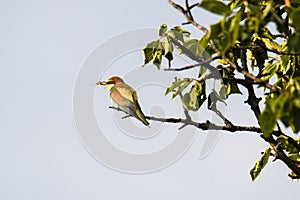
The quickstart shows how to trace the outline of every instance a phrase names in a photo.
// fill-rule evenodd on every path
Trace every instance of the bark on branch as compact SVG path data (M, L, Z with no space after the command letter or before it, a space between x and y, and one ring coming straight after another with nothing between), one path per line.
M280 93L282 90L264 81L252 74L248 70L246 56L244 51L241 51L242 67L232 61L222 54L212 40L209 43L217 55L220 56L229 64L240 73L245 76L245 81L240 82L247 88L248 92L248 99L245 103L249 104L257 119L261 112L258 104L261 99L257 97L254 91L253 85L256 84L262 85L269 89L271 93L272 92L276 92ZM207 121L204 123L200 123L178 118L172 118L164 119L153 117L148 116L149 120L153 120L172 123L183 123L197 127L203 130L209 130L207 129L218 130L224 130L232 132L239 131L249 131L253 132L262 133L261 129L257 127L250 127L236 126L231 123L228 123L224 126L217 125ZM267 139L262 134L262 138L269 143L275 152L276 158L282 161L295 173L297 177L300 177L300 169L286 154L279 143L274 139L274 136L284 135L281 130L273 131ZM191 9L186 2L186 9L171 0L167 0L172 6L184 15L189 24L193 25L206 34L210 33L205 27L197 23L192 16L190 10ZM204 61L196 56L182 45L182 44L174 39L171 42L190 58L195 61L200 63ZM212 66L207 62L204 67L206 67L211 71L215 73L217 69ZM296 148L300 148L298 144ZM279 53L275 51L274 53ZM271 50L267 49L269 51Z
M212 48L218 56L220 56L229 64L234 68L240 73L241 73L246 77L252 80L257 83L259 83L263 85L271 91L274 92L280 92L282 91L278 88L266 82L265 82L259 78L243 69L237 65L229 59L223 54L221 53L212 40L209 41L211 48ZM169 3L171 5L176 9L182 13L190 24L194 25L195 27L204 32L204 34L208 34L209 33L208 29L203 26L199 24L188 14L190 9L189 7L185 9L180 5L176 3L171 0L167 0Z

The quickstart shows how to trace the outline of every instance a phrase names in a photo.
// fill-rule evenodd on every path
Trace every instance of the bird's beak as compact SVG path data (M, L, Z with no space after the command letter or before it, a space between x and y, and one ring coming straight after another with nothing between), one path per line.
M106 85L108 83L105 81L100 81L96 82L96 85Z

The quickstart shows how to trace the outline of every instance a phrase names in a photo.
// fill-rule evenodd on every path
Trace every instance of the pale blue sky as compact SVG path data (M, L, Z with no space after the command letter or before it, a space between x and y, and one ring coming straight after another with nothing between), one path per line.
M0 108L1 131L0 150L1 163L0 168L0 199L7 200L71 199L75 200L85 199L89 200L104 199L158 200L167 199L260 199L265 196L270 199L291 199L295 196L299 196L299 184L290 180L287 176L289 170L279 161L269 164L258 179L253 183L250 178L249 171L264 149L268 147L255 133L224 133L213 152L204 160L198 160L199 153L205 134L199 130L200 135L182 158L166 169L149 174L135 175L117 172L102 165L89 154L80 142L73 118L72 102L73 88L79 71L84 61L95 48L108 39L125 31L150 27L158 27L162 22L172 26L184 21L182 16L162 0L142 1L136 0L120 1L62 0L42 1L0 0L0 22L1 26L0 39L0 64L2 72L0 74L1 101ZM234 101L229 101L227 109L228 115L235 123L250 124L255 121L253 116L247 117L247 106L238 104ZM213 22L213 18L199 9L199 22L205 25ZM133 60L134 66L142 60ZM242 100L247 97L235 97ZM126 60L126 64L130 64L130 60ZM108 98L108 93L103 94Z

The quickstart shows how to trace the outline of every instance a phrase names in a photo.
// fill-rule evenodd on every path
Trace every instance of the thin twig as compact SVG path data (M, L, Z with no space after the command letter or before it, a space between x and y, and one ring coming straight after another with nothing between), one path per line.
M220 51L216 46L212 40L210 40L210 44L212 49L214 50L217 55L222 56L222 58L236 70L244 75L246 79L250 79L254 83L259 83L267 88L272 92L280 92L282 90L264 81L252 74L248 72L247 68L242 68L237 64L233 62L223 54ZM267 139L262 134L262 138L271 145L273 149L276 153L278 159L282 160L297 176L300 176L300 167L297 167L293 161L289 159L281 147L276 141L273 136L275 132L279 132L281 135L280 131L274 131L273 131ZM258 105L260 98L257 98L254 92L253 84L248 85L244 84L246 85L248 90L248 100L246 101L251 107L258 120L261 111ZM185 9L171 0L167 0L174 8L178 10L184 15L188 22L196 27L200 30L204 32L204 34L208 34L208 29L207 29L199 24L191 18ZM208 124L210 129L219 128L226 130L227 125L224 127L220 127L209 122L203 124L199 123L194 124L192 121L185 121L180 120L181 123L189 123L203 130L207 130ZM180 49L190 57L198 62L199 59L194 59L195 55L190 55L191 51L187 53L186 49ZM233 124L228 124L229 128L235 127ZM286 5L291 1L286 0ZM243 65L245 65L245 61L242 61ZM181 45L174 44L178 47ZM257 131L261 130L259 127ZM246 129L242 131L247 131ZM234 131L230 129L232 132Z
M193 126L202 130L222 130L232 132L243 131L250 132L254 132L260 134L262 133L262 131L259 127L251 126L241 126L235 125L227 119L225 118L226 120L225 125L218 125L207 120L206 122L196 122L189 118L164 118L152 116L146 116L144 117L148 120L155 121L163 123L181 123L185 125L185 126L189 125ZM126 116L129 115L119 108L111 106L109 108L117 111L124 112ZM278 131L273 131L272 134L278 134Z
M199 63L203 63L201 64L213 73L218 73L218 70L213 66L208 63L204 62L203 59L193 54L190 50L185 47L178 41L172 37L169 37L170 41L185 54L191 59Z
M217 57L213 57L207 60L197 63L196 64L183 67L179 68L167 68L163 70L167 71L181 71L190 69L201 66L201 65L209 63L217 59L222 58L219 56L215 56Z
M187 12L192 20L195 20L193 18L189 4L189 0L185 0L186 8Z
M260 46L259 47L263 48L266 51L271 52L279 55L283 55L298 56L300 55L300 53L289 52L279 51L278 50L269 48L259 43L256 44ZM235 48L240 49L248 49L253 50L259 46L252 45L248 45L250 46L239 46Z
M259 44L259 46L260 46L266 50L267 51L281 55L285 55L298 56L300 55L300 53L286 52L280 51L266 47L263 47L263 46Z
M278 88L264 81L252 74L244 70L238 66L224 55L224 54L221 53L212 40L210 40L210 44L212 49L218 54L216 55L222 56L223 59L234 68L239 72L243 74L246 77L258 83L260 83L269 89L274 92L280 92L282 91ZM166 0L170 3L168 4L172 5L172 6L183 14L187 20L189 22L200 30L204 32L205 36L206 35L209 33L208 29L203 26L199 24L191 18L184 8L178 4L177 4L171 0Z
M275 38L285 38L286 40L287 36L283 34L273 34L275 35L271 35Z
M199 5L199 3L196 3L192 4L190 7L189 5L189 10L190 10Z
M167 0L169 3L170 4L176 9L180 11L180 12L184 14L188 21L189 22L195 26L199 29L203 31L206 34L208 34L208 29L201 25L196 22L190 18L186 11L183 7L178 4L177 4L170 0Z

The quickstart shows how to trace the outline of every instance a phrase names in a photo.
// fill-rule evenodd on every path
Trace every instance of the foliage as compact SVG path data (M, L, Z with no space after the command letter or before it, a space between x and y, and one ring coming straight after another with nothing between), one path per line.
M253 1L231 0L225 1L205 0L194 6L184 8L169 0L171 5L182 13L190 23L205 33L201 38L191 38L191 33L178 25L169 29L166 23L160 26L158 39L147 44L143 51L145 65L151 62L160 70L164 59L168 62L168 70L172 69L172 62L174 58L174 50L195 61L199 70L196 78L187 77L182 79L176 79L167 89L165 95L172 94L172 98L180 96L183 107L188 111L198 111L206 100L208 108L216 112L217 103L226 103L225 100L234 94L242 95L239 87L245 87L248 92L248 99L244 102L250 105L257 118L260 128L263 133L263 139L271 145L273 149L267 149L260 160L256 163L250 173L253 181L265 166L270 155L276 156L291 168L291 178L300 178L300 169L293 166L299 166L300 160L299 149L300 142L295 138L288 136L280 130L276 130L279 122L284 124L286 128L290 128L293 133L298 133L300 129L300 25L300 5L299 1L279 0L269 1L265 0ZM191 9L204 9L219 16L220 20L210 25L209 29L205 29L195 21L191 13ZM212 78L222 79L222 87L208 91L206 87L206 81ZM262 98L265 105L261 113L258 103ZM255 90L263 90L264 95L256 97ZM237 77L238 72L246 77L242 79Z
M264 153L260 159L258 160L250 171L250 174L253 181L257 178L262 170L266 165L268 162L271 151L271 148L268 148Z

